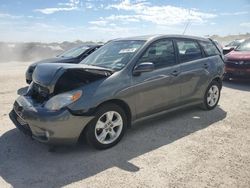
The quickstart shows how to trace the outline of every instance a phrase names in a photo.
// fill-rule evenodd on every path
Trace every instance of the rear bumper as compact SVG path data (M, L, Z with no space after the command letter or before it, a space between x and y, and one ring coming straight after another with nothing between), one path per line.
M32 105L29 98L23 97L25 96L20 96L16 101L12 110L9 115L10 118L17 128L27 135L30 136L36 140L43 143L56 145L67 144L75 144L78 140L81 133L84 128L93 117L91 116L75 116L70 113L67 109L63 109L58 111L49 111L43 108L36 107Z

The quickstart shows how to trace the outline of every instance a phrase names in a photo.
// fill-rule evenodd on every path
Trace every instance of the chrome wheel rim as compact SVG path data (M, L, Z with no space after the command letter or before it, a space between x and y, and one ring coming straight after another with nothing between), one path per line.
M207 98L207 104L211 107L213 107L218 102L219 96L219 89L217 85L212 85L208 91Z
M95 127L95 136L98 141L103 144L109 144L114 142L120 135L122 131L123 125L123 121L121 116L118 112L114 111L109 111L105 113L104 113L98 120Z

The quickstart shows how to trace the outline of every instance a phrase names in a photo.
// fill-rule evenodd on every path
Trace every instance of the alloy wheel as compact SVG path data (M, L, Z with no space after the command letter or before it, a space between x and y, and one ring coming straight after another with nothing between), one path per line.
M98 120L95 127L95 136L98 141L103 144L109 144L114 142L120 135L122 131L123 125L123 121L121 116L118 112L114 111L109 111L105 113L98 119Z
M207 96L207 104L211 107L212 107L217 104L219 97L219 89L217 85L212 85L208 91Z

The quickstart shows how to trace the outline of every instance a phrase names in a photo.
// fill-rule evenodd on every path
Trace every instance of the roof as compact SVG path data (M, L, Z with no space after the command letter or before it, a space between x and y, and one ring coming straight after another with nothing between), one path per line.
M205 41L209 40L209 39L201 37L194 36L182 35L173 35L169 34L169 35L158 34L156 35L150 35L138 36L123 38L119 38L114 40L114 41L125 40L144 40L146 41L155 39L166 38L181 38L190 39L201 40Z
M103 46L100 44L81 44L81 45L74 47L77 48L83 48L81 47L93 48Z

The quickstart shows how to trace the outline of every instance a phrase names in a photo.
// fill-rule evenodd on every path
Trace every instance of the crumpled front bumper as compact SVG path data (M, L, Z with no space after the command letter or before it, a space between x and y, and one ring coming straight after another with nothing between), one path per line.
M60 144L74 144L77 142L80 135L85 126L86 126L93 117L94 116L78 116L72 115L68 109L62 109L58 111L50 111L34 103L30 97L22 96L17 98L14 104L13 109L9 114L10 118L17 128L26 134L41 142L55 145Z

